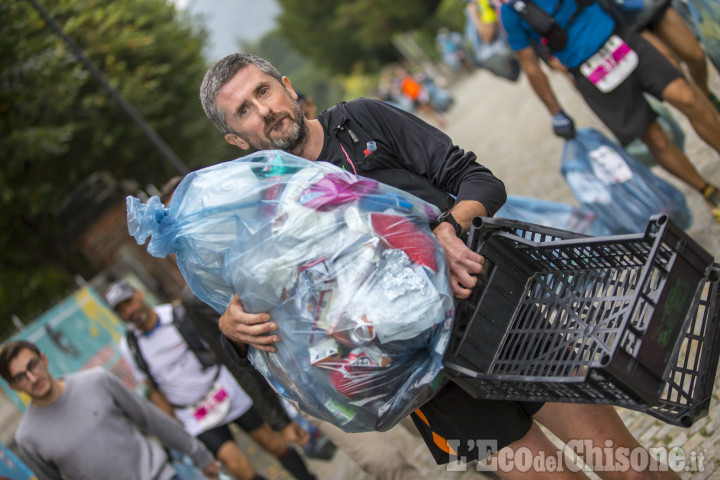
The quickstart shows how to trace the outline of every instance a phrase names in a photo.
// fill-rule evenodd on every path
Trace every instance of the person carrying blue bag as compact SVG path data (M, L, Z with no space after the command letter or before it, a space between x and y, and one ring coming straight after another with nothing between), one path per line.
M589 0L504 0L501 10L502 23L508 35L508 41L524 69L532 88L551 114L553 131L564 139L575 136L574 120L563 111L531 45L533 41L544 41L555 57L567 67L578 90L588 105L624 147L638 137L647 145L658 164L702 194L715 220L720 222L720 190L700 174L684 153L672 143L657 120L657 113L642 96L645 92L674 106L686 116L699 136L720 154L720 116L708 99L690 85L668 59L640 35L621 26L597 3Z
M338 233L346 234L397 228L409 242L423 238L408 265L416 273L408 276L414 282L401 282L377 292L390 296L415 283L421 271L445 272L453 297L467 299L483 270L484 258L469 248L460 237L469 230L472 217L493 215L502 205L507 195L501 181L477 161L476 156L457 147L446 134L411 115L378 101L359 99L328 109L313 120L304 119L295 101L296 95L288 78L281 76L273 66L257 56L237 54L222 59L207 72L200 90L204 111L229 142L243 149L265 150L280 149L306 159L317 168L348 180L354 187L331 188L341 194L364 196L378 185L403 191L395 200L386 196L382 202L369 202L370 220L346 206L342 218L347 226L311 245L341 252ZM539 428L539 422L564 440L583 438L612 449L642 452L649 461L642 473L659 470L660 478L679 479L674 472L665 470L631 434L611 405L598 405L500 401L473 398L454 382L442 382L438 391L412 414L412 419L437 463L505 458L522 448L540 456L555 458L577 478L585 478ZM221 340L239 362L244 362L248 352L256 350L279 360L282 350L277 346L294 340L281 319L271 317L267 311L245 308L245 290L237 290L220 318ZM324 188L314 182L301 181L300 195L280 193L284 207L303 212L318 219L303 229L303 221L292 215L280 216L266 228L279 228L294 235L318 235L318 231L334 226L327 216L337 209L319 200L329 197L320 193L337 182L323 181ZM341 390L333 396L362 399L367 389L343 380L361 373L367 366L376 369L394 364L367 352L357 352L366 358L334 375ZM506 465L498 474L504 478L545 478L546 472L530 464L531 474L521 465ZM605 478L627 478L627 465L622 475L605 473L622 467L612 458L589 459L589 466ZM382 334L361 318L348 339L373 344ZM405 241L389 244L387 234L378 252L403 261ZM359 289L353 299L365 308L373 308L376 304ZM216 201L248 189L244 183L231 185ZM445 265L431 266L436 244L444 251ZM395 219L379 216L374 223L372 208L390 209ZM309 265L301 272L322 273L322 261ZM286 271L263 271L292 279L297 274L292 268ZM315 357L320 363L336 355L332 348ZM273 162L265 171L270 176L284 172ZM272 293L289 302L294 289ZM171 202L166 217L172 220L178 214ZM252 242L243 247L248 252L265 244ZM357 255L367 250L367 242L357 243ZM411 217L398 212L416 204ZM256 182L260 178L253 173L242 182ZM419 312L405 308L400 319ZM380 275L392 285L398 277ZM379 265L361 272L379 272ZM272 257L260 256L257 260L272 261ZM408 335L403 329L396 329L397 335ZM162 222L163 211L153 220ZM423 217L431 220L429 225L419 220ZM319 324L326 332L327 320ZM322 311L325 301L316 303ZM222 262L230 257L214 257ZM343 175L342 168L354 175ZM329 256L334 263L340 256ZM202 236L205 228L195 233Z

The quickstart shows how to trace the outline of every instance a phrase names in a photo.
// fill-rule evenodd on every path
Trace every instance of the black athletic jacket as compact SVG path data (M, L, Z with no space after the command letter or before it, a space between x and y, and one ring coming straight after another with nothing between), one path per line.
M457 201L476 200L483 204L492 216L504 203L506 199L505 185L488 169L478 163L474 153L465 151L453 144L447 135L413 115L381 101L362 98L346 103L342 103L321 113L318 117L325 131L325 142L317 161L326 161L342 167L352 172L381 182L411 193L445 211ZM375 141L376 150L370 153L367 147L369 141Z

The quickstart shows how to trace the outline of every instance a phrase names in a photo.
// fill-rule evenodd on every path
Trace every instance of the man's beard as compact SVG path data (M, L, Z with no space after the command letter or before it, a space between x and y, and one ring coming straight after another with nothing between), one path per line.
M269 125L281 118L287 118L292 121L288 134L279 138L273 138L268 135L268 141L262 140L255 144L248 142L253 149L257 150L280 149L294 154L298 154L307 141L308 131L301 109L297 105L297 109L289 114L276 114L266 120L266 125Z

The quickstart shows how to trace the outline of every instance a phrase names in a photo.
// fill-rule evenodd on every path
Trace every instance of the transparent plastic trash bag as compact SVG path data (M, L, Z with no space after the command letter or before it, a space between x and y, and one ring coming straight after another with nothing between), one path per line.
M437 208L405 192L350 173L324 162L311 162L280 151L264 151L188 174L180 183L166 209L155 196L145 203L128 196L128 226L140 245L149 237L148 252L161 258L174 252L181 272L195 295L221 313L236 292L249 313L269 312L280 336L276 354L249 348L249 359L279 392L309 414L332 423L349 432L386 430L428 400L439 388L441 363L450 333L453 311L453 300L443 251L429 229L429 222L439 214Z
M592 128L582 128L577 130L575 138L566 141L562 152L561 172L578 201L584 206L593 211L602 222L610 229L612 234L638 233L645 230L649 219L653 215L663 213L672 218L677 225L686 230L692 223L692 215L682 192L669 183L653 174L648 168L629 154L623 148Z

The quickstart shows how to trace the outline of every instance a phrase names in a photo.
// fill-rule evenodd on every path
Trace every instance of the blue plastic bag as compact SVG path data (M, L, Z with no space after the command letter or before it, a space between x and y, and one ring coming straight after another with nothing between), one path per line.
M682 192L667 182L656 176L647 168L618 145L608 139L595 129L589 128L578 129L575 139L566 141L562 155L561 172L579 202L597 214L598 218L615 234L644 232L650 216L661 213L667 214L684 230L692 224L692 216Z
M583 234L593 236L605 236L611 234L611 230L598 219L596 214L587 208L551 201L512 195L508 195L506 202L500 210L496 213L496 217L508 218Z
M161 258L174 252L181 272L195 295L221 313L237 291L247 312L269 312L281 339L274 354L250 348L249 359L277 390L309 414L332 423L349 432L386 430L425 402L437 391L443 356L450 333L454 305L443 251L429 230L429 222L439 214L437 208L405 192L350 173L328 163L311 162L280 151L264 151L188 174L180 183L166 209L155 196L145 204L128 196L128 226L140 245L149 237L148 252Z

